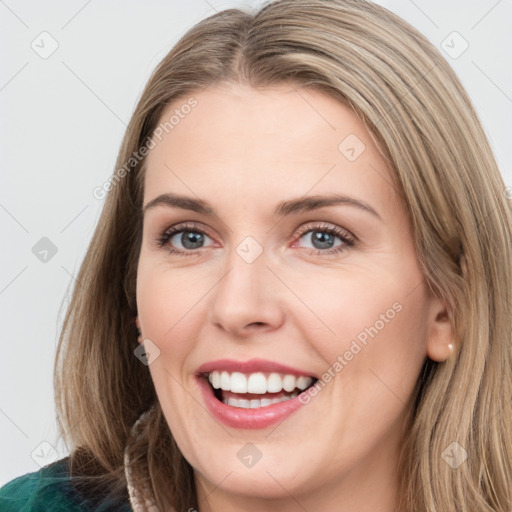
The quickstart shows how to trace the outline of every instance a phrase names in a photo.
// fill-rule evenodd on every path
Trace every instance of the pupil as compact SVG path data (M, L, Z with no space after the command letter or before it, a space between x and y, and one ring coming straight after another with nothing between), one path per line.
M322 249L331 248L333 244L333 238L332 234L324 232L317 232L312 232L313 245L317 248ZM201 233L189 232L183 232L181 239L182 244L186 248L191 249L199 247L203 242L203 236Z
M321 249L331 248L333 244L333 238L332 234L323 232L313 232L312 235L313 240L313 244L316 248L315 241L316 243L320 243L320 247L316 247ZM327 245L322 245L325 244Z
M196 248L202 244L203 240L203 236L201 233L187 232L183 232L181 237L181 241L184 247L190 249ZM191 244L193 245L189 245L189 241Z

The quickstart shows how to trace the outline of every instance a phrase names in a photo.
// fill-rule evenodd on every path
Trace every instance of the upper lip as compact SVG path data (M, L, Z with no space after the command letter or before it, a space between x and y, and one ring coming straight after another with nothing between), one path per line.
M219 359L202 364L197 370L197 375L209 373L215 370L219 371L236 372L247 374L258 372L274 372L284 374L289 374L297 376L308 376L316 378L316 376L306 370L303 370L279 363L262 359L255 358L245 361L238 361L230 359Z

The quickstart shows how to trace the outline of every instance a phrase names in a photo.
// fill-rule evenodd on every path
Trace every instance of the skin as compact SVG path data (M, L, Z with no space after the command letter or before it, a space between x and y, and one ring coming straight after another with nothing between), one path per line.
M414 248L410 220L391 185L390 172L363 124L346 106L321 92L285 84L258 90L238 85L221 84L193 94L198 103L148 154L143 205L167 191L205 200L219 213L217 218L165 205L150 208L145 214L137 283L138 320L143 336L157 345L161 353L149 367L166 420L183 454L195 470L200 512L326 510L370 512L395 512L397 501L396 467L411 396L425 357L440 361L447 359L452 332L443 302L433 297L422 275ZM396 303L402 307L378 332L324 387L311 401L276 426L261 430L236 429L219 424L207 411L193 375L201 364L222 357L245 360L257 357L298 367L313 375L323 375L349 348L353 340L367 327L373 326ZM370 204L380 217L344 203L280 218L272 213L279 201L334 192L347 195ZM185 247L180 232L161 248L154 241L163 230L180 222L194 222L205 235L202 249ZM343 252L329 255L311 237L321 223L342 228L357 241L351 248L333 234L330 247L345 245ZM367 146L357 159L350 162L337 146L351 133ZM248 235L255 239L264 252L249 264L235 250ZM248 441L254 444L263 456L252 468L246 468L236 454ZM185 100L170 104L161 118L165 121ZM181 256L169 253L170 246L195 254ZM299 227L312 224L309 233L298 234Z

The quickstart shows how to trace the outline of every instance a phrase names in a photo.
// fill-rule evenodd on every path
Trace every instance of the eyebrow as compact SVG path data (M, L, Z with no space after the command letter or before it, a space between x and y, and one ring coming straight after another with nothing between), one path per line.
M319 195L307 196L295 199L287 200L279 203L274 210L274 214L281 217L315 210L320 208L338 205L348 205L369 213L382 220L377 211L365 202L342 194L331 194L327 195ZM169 193L164 193L149 201L143 208L143 217L148 210L164 205L191 211L208 216L214 217L218 217L216 211L206 202L200 199Z

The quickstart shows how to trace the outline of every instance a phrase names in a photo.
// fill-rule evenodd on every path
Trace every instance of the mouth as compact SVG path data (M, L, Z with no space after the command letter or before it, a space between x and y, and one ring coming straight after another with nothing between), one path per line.
M277 403L287 401L297 397L316 384L318 380L315 376L301 375L296 375L274 372L266 372L244 373L213 370L214 371L202 373L201 376L209 386L216 400L230 407L245 409L258 409L265 408Z

